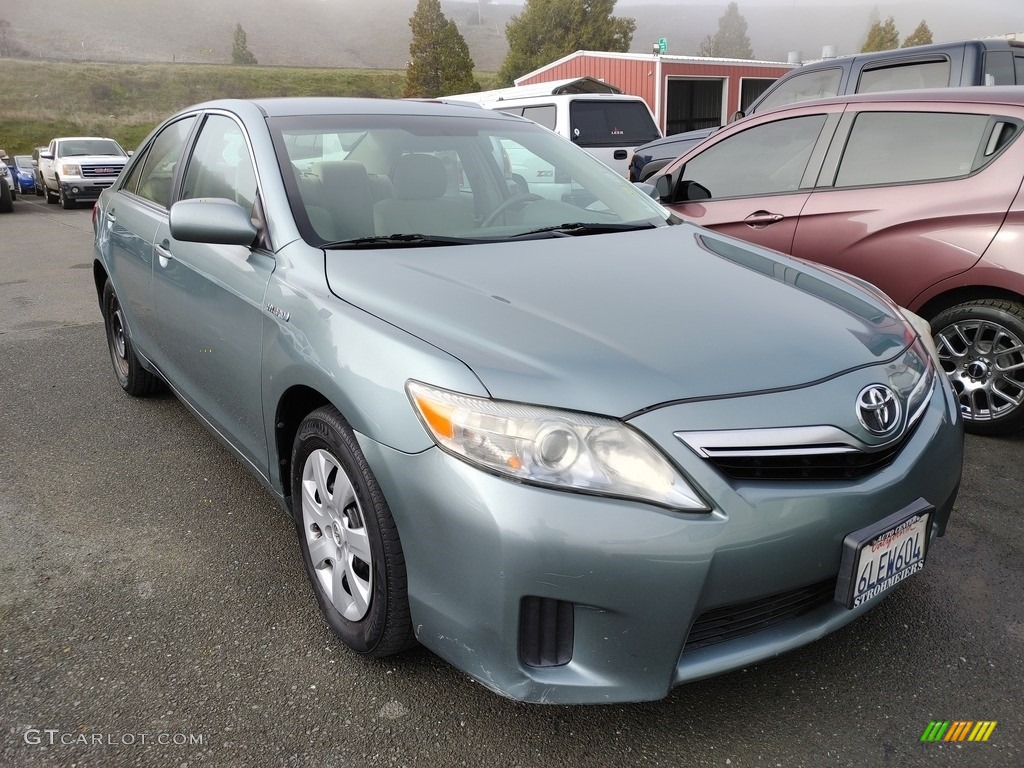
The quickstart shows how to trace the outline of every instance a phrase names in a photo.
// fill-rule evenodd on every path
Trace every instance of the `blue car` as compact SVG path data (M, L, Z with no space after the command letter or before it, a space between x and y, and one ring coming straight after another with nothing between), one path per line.
M10 167L13 179L14 190L18 194L23 194L34 193L35 189L35 170L32 165L32 158L28 155L18 155L13 158L13 162Z
M325 623L350 648L345 660L385 656L420 643L496 693L528 702L572 704L662 699L675 685L748 666L823 637L873 608L907 578L926 580L958 492L963 453L962 417L925 323L856 278L687 224L583 150L530 120L478 108L412 101L283 98L210 102L181 111L153 131L95 207L93 276L117 387L136 397L167 386L255 475L292 518L303 564ZM504 159L514 154L552 170L553 183L512 183ZM173 482L173 471L155 465L156 482Z

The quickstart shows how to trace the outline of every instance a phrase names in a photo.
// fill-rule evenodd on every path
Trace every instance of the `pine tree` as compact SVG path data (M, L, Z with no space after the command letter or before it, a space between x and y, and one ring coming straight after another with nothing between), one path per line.
M885 22L875 21L869 30L867 38L860 52L867 52L891 50L899 47L899 34L895 25L894 17L889 16Z
M256 66L258 62L255 56L247 47L247 37L242 25L238 23L235 30L234 35L232 51L232 63L236 65L245 66Z
M409 22L412 32L412 41L410 45L410 61L407 68L405 92L406 97L433 97L479 90L479 85L473 76L474 63L470 56L468 46L454 21L447 19L442 12L439 0L419 0L417 7Z
M907 47L931 44L933 41L932 33L926 22L922 20L912 33L904 40L901 47Z
M627 52L637 23L632 18L612 16L617 0L526 0L522 12L512 17L506 25L506 35L509 51L498 73L499 83L510 86L517 77L578 50L593 50L615 52Z
M725 13L719 20L719 29L715 35L706 37L699 46L698 55L711 57L726 58L752 59L754 56L747 33L747 22L739 12L737 2L730 2Z

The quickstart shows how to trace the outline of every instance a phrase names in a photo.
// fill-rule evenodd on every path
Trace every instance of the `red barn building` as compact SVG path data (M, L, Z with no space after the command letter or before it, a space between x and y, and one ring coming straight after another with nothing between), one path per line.
M776 79L797 65L775 62L650 54L578 51L516 79L516 87L572 78L591 77L612 85L626 93L642 97L649 105L661 130L665 135L725 124L734 112L744 109Z

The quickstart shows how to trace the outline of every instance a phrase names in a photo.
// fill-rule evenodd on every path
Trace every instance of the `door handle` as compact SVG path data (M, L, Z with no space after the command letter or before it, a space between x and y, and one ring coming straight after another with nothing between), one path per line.
M168 267L169 262L173 260L173 256L168 249L169 247L169 241L165 240L159 245L154 245L154 249L158 256L160 267Z
M777 222L786 217L782 214L760 210L751 214L744 219L744 223L755 228L763 228L769 225Z

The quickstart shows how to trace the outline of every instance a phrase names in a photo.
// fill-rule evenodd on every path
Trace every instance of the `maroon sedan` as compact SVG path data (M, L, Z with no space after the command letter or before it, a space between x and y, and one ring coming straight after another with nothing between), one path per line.
M930 320L942 364L958 395L968 431L999 435L1024 427L1024 139L1024 87L977 87L893 93L864 94L803 103L755 115L730 125L672 163L654 180L663 203L687 220L802 258L834 267L874 283L900 304Z

